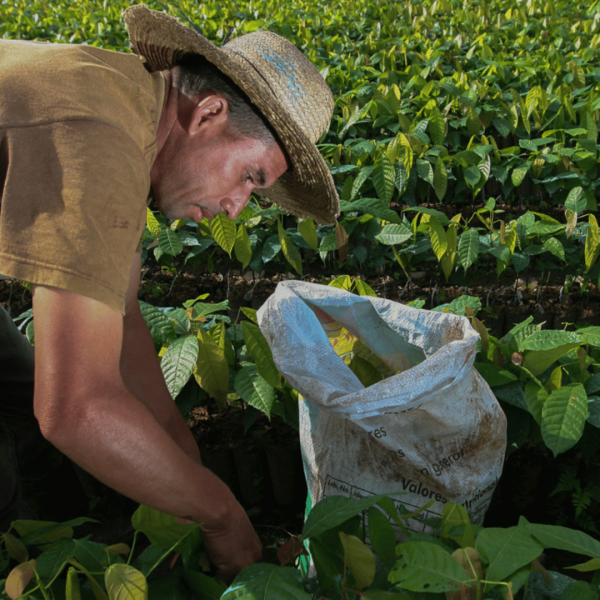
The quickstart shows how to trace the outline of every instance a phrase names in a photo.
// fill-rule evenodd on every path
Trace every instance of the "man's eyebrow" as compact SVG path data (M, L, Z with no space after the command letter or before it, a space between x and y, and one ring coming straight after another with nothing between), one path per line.
M263 169L262 168L258 168L255 173L257 183L262 186L265 186L266 182L266 175Z

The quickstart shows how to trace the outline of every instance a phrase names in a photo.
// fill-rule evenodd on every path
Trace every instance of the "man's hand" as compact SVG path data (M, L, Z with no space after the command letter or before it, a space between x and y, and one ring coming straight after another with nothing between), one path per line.
M224 528L204 526L202 528L204 543L212 562L217 569L217 576L229 585L242 568L260 560L262 556L262 545L242 507L238 504L230 512L230 516L227 524Z
M172 410L163 411L160 399L142 401L124 381L121 355L124 333L123 316L102 303L65 290L36 285L33 298L36 334L35 357L36 378L34 407L43 435L75 462L102 482L130 498L176 516L189 518L204 525L210 557L225 578L233 578L242 567L260 558L260 544L244 512L227 486L199 462L199 454L173 438L180 426L175 424Z

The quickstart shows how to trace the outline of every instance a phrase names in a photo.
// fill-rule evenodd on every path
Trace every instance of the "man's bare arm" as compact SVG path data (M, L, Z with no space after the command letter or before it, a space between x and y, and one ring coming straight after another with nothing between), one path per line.
M225 484L186 453L159 422L151 409L128 389L122 378L120 357L123 341L123 316L104 304L64 290L36 285L33 297L36 333L36 379L34 407L43 435L79 465L104 483L135 500L174 515L202 523L209 555L225 579L231 579L243 566L260 559L260 543L245 513Z
M123 381L130 392L144 403L163 427L191 458L200 463L200 456L197 444L169 393L156 355L152 338L140 311L137 296L139 286L141 265L141 256L138 252L135 257L131 270L126 302L126 312L123 322L123 340L120 364Z

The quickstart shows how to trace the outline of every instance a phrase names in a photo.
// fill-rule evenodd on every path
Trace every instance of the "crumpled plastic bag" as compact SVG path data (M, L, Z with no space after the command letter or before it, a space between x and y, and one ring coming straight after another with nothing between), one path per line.
M280 284L257 313L259 325L273 353L275 363L290 385L300 393L300 438L305 474L312 505L327 496L341 495L359 498L377 494L399 494L396 500L412 513L433 500L433 504L405 525L414 531L430 531L425 520L441 515L443 503L450 501L464 505L474 523L481 523L501 473L506 447L506 418L489 386L473 366L478 336L466 317L408 307L385 299L356 295L334 287L289 280Z

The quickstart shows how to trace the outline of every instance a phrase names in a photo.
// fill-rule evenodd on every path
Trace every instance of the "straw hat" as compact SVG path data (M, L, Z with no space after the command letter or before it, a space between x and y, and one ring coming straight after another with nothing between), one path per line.
M237 84L271 124L285 148L292 166L272 187L256 191L295 215L311 217L322 223L334 223L339 212L339 200L330 171L315 145L322 134L328 130L334 105L332 93L324 80L307 58L289 41L273 32L259 31L241 36L219 47L193 29L164 13L151 10L144 5L135 5L124 11L124 19L128 29L132 51L142 56L151 71L169 69L186 54L191 53L202 55Z

